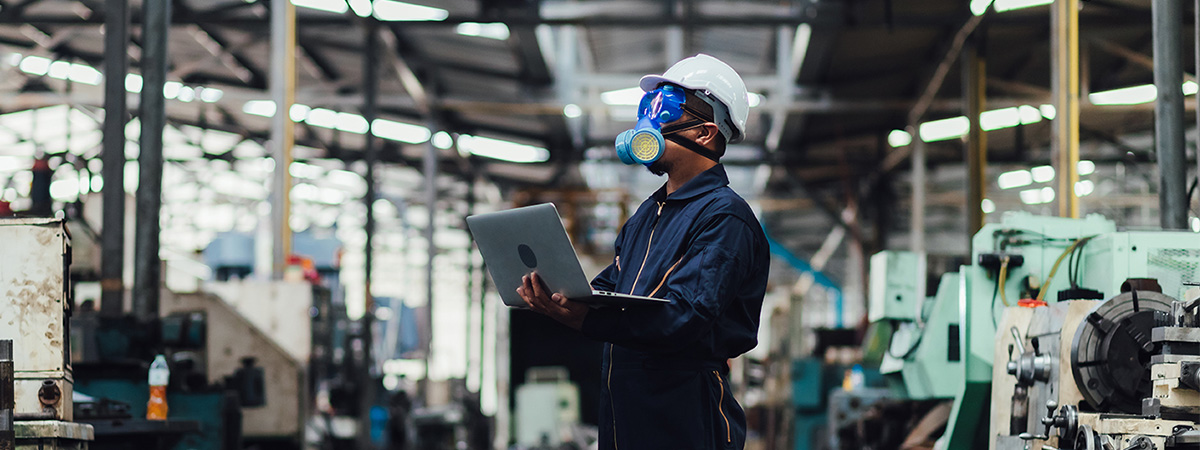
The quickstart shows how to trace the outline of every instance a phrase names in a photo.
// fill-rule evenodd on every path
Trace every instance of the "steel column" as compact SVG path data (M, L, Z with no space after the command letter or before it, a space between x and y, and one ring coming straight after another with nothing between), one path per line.
M157 319L161 284L161 266L159 256L159 243L163 161L163 133L166 121L164 88L168 62L167 57L171 11L171 1L148 1L143 4L143 47L141 63L143 82L140 105L141 133L139 159L139 178L136 196L135 275L133 305L134 315L143 320Z
M1079 32L1078 22L1079 0L1055 0L1051 10L1052 50L1052 91L1056 116L1053 122L1054 130L1051 141L1053 163L1057 180L1056 196L1059 217L1079 218L1078 200L1074 193L1074 187L1078 179L1077 163L1079 159L1079 98L1080 94L1079 71Z
M374 311L374 302L371 287L373 264L373 242L376 226L374 215L374 203L376 196L375 166L378 159L378 139L369 131L365 136L364 157L366 165L365 178L367 187L364 199L366 209L364 259L366 294L366 312ZM364 99L362 109L363 118L372 126L377 116L377 101L380 75L378 62L380 42L378 28L378 22L369 17L366 23L365 48L363 58L363 83Z
M127 0L106 0L105 7L104 108L102 168L103 189L101 280L102 293L100 311L102 315L112 317L122 315L124 307L124 283L125 209L124 168L126 163L125 146L125 128L127 116L127 95L124 83L129 64L128 52L130 16Z
M269 86L270 95L277 108L271 122L271 151L275 164L273 179L271 220L273 241L272 252L272 272L274 280L282 278L287 256L291 253L292 235L290 224L290 192L292 181L289 171L292 160L292 149L294 142L294 127L290 117L290 111L295 95L295 50L296 46L295 25L295 8L289 0L271 0L271 62Z
M986 192L986 170L987 136L981 128L980 115L985 110L986 82L986 61L980 54L980 41L977 37L965 48L962 60L964 77L964 96L966 100L966 114L970 123L967 142L966 161L968 169L968 180L966 206L968 224L967 235L968 243L982 227L984 220L981 204Z
M1183 123L1184 119L1182 84L1182 26L1183 0L1153 0L1152 13L1154 80L1157 91L1157 99L1155 107L1155 138L1160 176L1160 216L1162 229L1186 229L1188 225L1187 173Z
M918 137L918 126L908 126L907 131L913 138L910 145L913 146L911 165L912 205L910 223L910 233L911 251L917 255L919 264L917 274L923 274L927 271L925 224L927 176L926 167L926 143ZM927 277L919 276L916 280L917 291L921 296L926 291ZM921 314L915 316L920 320Z
M426 306L424 319L427 333L423 343L426 374L427 379L429 375L429 362L431 361L432 343L434 332L433 322L434 288L434 265L437 249L435 242L437 199L437 150L432 143L432 139L425 143L425 152L423 158L423 166L425 197L425 203L427 210L427 221L424 236L427 243L427 263L425 268L426 286ZM430 131L438 129L433 126L433 120L428 120Z
M370 431L371 427L370 412L376 393L373 380L375 374L373 333L372 333L375 311L375 304L371 287L373 266L373 239L375 232L374 203L376 196L375 166L378 156L378 139L369 131L365 136L364 155L366 166L365 179L367 187L364 199L366 211L364 255L365 307L362 319L364 332L362 337L367 369L360 376L360 400L357 442L360 449L371 448ZM362 59L364 101L361 112L368 124L372 126L377 115L377 101L379 82L379 51L380 43L377 20L368 17L364 22L365 34L365 44Z

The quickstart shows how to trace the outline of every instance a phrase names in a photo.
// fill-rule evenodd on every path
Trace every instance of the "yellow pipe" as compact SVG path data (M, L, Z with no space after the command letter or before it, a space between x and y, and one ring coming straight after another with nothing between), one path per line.
M1061 217L1079 218L1078 198L1074 195L1074 187L1078 181L1077 164L1079 160L1079 110L1080 88L1078 17L1079 0L1056 0L1052 9L1053 50L1053 86L1056 117L1054 121L1053 150L1057 186L1058 212Z

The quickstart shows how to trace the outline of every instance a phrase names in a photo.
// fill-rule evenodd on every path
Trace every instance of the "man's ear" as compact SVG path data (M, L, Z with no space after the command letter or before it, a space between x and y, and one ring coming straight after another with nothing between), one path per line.
M716 124L709 122L697 128L697 134L695 140L699 145L711 148L710 144L713 144L719 135L719 129Z

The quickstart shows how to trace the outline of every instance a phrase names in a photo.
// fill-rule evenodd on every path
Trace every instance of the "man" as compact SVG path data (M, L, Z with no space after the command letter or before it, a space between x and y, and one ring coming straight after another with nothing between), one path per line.
M640 104L638 127L622 133L617 140L618 155L627 163L642 163L655 174L667 174L667 182L647 199L624 225L616 240L614 261L591 282L596 289L670 299L670 304L621 308L595 308L545 291L536 273L526 276L517 290L531 309L604 342L600 449L743 449L746 429L745 414L731 394L727 360L754 348L770 258L765 236L749 205L728 186L727 174L719 162L727 142L737 142L744 136L749 107L744 83L732 68L711 56L702 54L680 61L663 74L643 76L639 86L647 93Z

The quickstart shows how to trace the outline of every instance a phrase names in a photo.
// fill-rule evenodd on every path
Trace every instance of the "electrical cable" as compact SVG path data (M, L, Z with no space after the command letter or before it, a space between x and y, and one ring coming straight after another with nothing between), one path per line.
M1049 274L1040 289L1036 299L1039 301L1044 301L1044 297L1063 259L1073 252L1077 247L1096 236L1089 236L1075 241L1058 257L1053 265Z
M1074 262L1073 267L1069 267L1069 272L1068 272L1071 289L1077 289L1079 284L1079 274L1081 270L1083 252L1083 248L1092 237L1087 237L1082 239L1081 239L1073 254L1073 258Z
M1006 307L1011 306L1006 297L1005 286L1007 274L1007 268L1011 258L1007 255L1001 256L1001 263L998 277L997 288L1001 300ZM994 305L994 298L993 303Z
M994 285L993 298L989 304L989 308L991 312L991 317L993 324L993 328L998 328L998 320L997 320L995 307L998 289L1000 288L998 283L995 287Z

